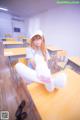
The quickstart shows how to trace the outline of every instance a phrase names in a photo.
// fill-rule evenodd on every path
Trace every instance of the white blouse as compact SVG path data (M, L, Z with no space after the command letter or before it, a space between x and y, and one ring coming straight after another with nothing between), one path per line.
M37 54L41 56L43 56L42 51L40 50L36 51L32 48L31 47L27 47L26 50L26 59L30 59L35 57L36 53ZM47 60L51 59L50 58L50 56L47 50L46 53Z

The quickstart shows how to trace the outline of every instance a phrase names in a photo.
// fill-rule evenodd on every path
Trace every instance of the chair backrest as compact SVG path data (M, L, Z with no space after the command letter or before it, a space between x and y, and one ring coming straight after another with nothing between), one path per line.
M19 57L18 62L24 63L23 64L27 65L27 61L26 58L20 58Z

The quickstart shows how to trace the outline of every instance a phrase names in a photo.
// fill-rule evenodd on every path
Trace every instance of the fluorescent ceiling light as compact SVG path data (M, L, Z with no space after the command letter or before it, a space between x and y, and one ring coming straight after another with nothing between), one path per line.
M8 11L8 9L0 7L0 10L7 11Z

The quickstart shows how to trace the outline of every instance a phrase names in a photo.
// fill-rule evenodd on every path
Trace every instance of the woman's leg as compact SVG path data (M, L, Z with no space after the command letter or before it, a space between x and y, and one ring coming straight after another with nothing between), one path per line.
M59 72L54 78L55 89L56 88L62 88L66 85L67 77L66 73L64 72Z
M56 88L63 88L65 86L67 78L67 76L64 72L60 72L53 76L53 78L51 78L51 82L49 83L45 83L41 82L41 79L40 81L37 75L37 72L34 70L28 67L22 63L17 63L15 66L15 68L19 75L23 78L25 78L23 79L31 82L32 82L32 81L44 84L47 90L51 92L52 91Z
M17 63L15 66L15 68L18 74L25 80L32 82L32 81L41 83L41 81L39 81L38 77L37 79L37 75L36 71L30 68L22 63Z
M62 72L60 72L53 76L52 80L51 78L51 83L45 84L46 89L50 92L54 90L56 88L62 88L66 85L67 77L66 73L61 71Z

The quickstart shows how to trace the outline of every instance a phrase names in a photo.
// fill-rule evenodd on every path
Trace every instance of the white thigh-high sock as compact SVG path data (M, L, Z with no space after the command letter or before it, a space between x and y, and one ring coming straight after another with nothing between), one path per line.
M54 79L50 79L53 80L49 83L45 84L45 88L50 92L54 90L55 88Z
M17 72L20 76L26 80L30 81L31 82L32 81L41 83L43 82L39 81L38 77L37 79L37 75L36 71L28 67L22 63L17 63L15 66L15 68Z
M56 88L62 88L66 85L67 77L66 73L64 71L60 71L62 72L56 73L56 76L55 74L51 80L51 83L45 84L46 89L50 92L54 90Z
M54 78L55 89L56 88L63 88L66 84L67 80L67 76L65 72L63 71L62 71L57 74L56 75Z

